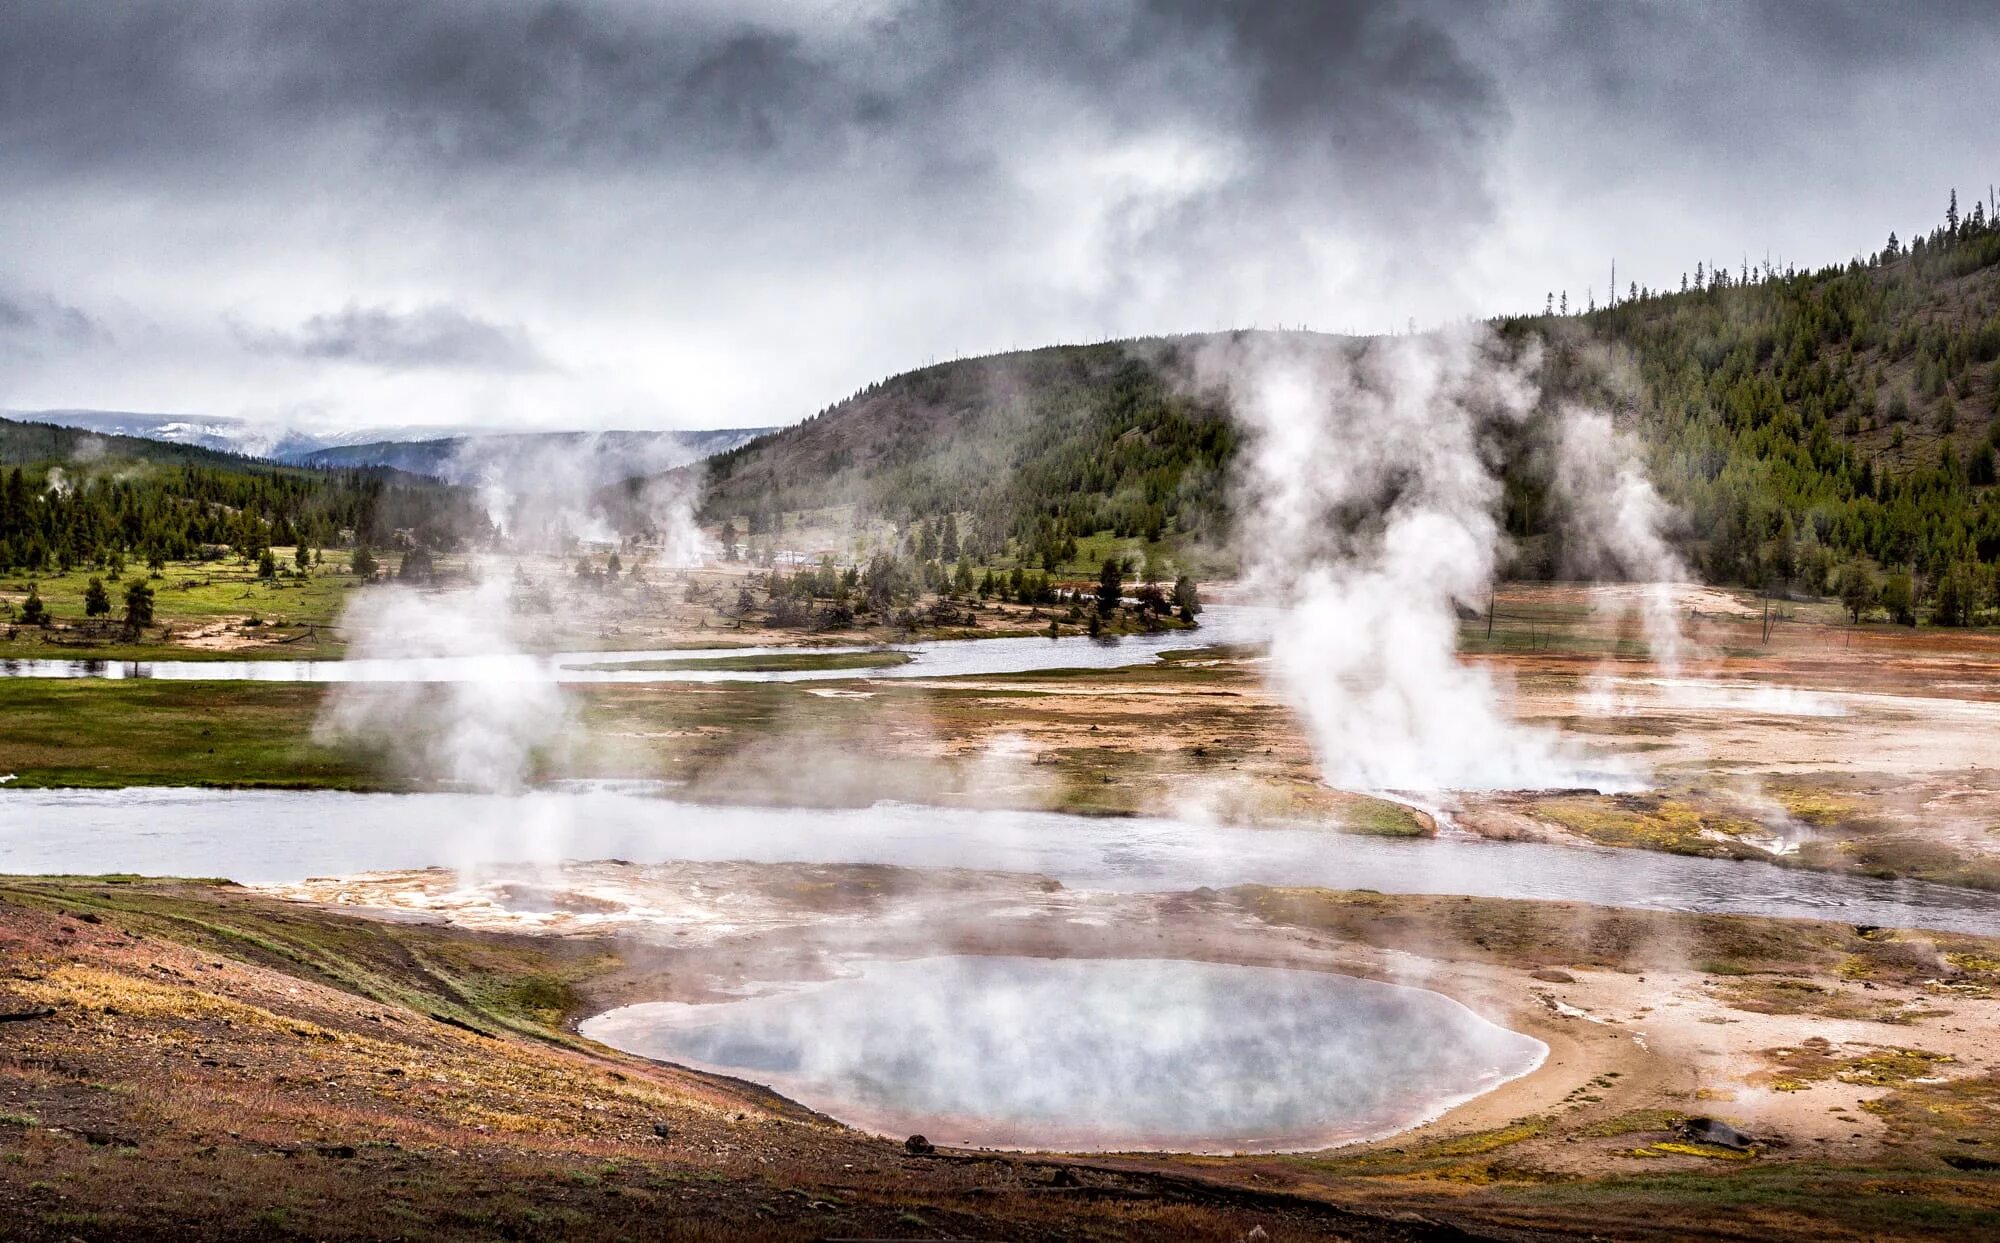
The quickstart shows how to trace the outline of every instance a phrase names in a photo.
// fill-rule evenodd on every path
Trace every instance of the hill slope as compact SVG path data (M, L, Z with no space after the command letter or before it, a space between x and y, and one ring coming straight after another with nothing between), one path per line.
M1176 381L1205 337L1189 337L1042 349L943 364L889 378L797 425L708 460L705 511L714 518L747 515L755 532L766 513L848 504L899 522L950 512L973 516L965 537L976 557L1011 543L1031 559L1059 555L1066 541L1103 530L1150 539L1215 536L1226 510L1226 469L1238 446L1238 430L1221 407L1191 398Z
M1645 434L1655 480L1686 518L1678 537L1692 564L1714 581L1837 591L1843 578L1905 577L1913 597L1964 594L1973 608L1993 603L1995 561L2000 561L2000 499L1993 491L2000 396L2000 229L1980 215L1855 263L1809 272L1705 272L1683 293L1632 292L1616 306L1581 315L1517 317L1494 324L1503 338L1543 337L1552 347L1544 378L1549 399L1589 398ZM705 517L767 526L773 513L848 503L899 522L970 512L973 558L1000 552L1046 562L1095 532L1178 541L1218 538L1228 522L1228 477L1239 434L1224 410L1190 399L1175 382L1199 336L1038 350L942 364L884 380L807 420L710 460ZM1550 527L1535 454L1508 462L1507 528L1523 545L1516 573L1552 573L1560 560L1540 544Z

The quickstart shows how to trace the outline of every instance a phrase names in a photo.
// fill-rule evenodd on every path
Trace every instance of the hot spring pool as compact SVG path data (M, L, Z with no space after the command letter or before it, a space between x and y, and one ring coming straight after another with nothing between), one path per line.
M1538 1067L1547 1051L1541 1042L1491 1023L1452 999L1428 991L1318 972L1165 960L1063 960L974 956L868 963L858 975L749 999L707 1004L643 1003L606 1012L583 1023L584 1035L627 1052L752 1080L851 1125L895 1137L918 1133L954 1146L1104 1150L1257 1151L1316 1148L1394 1133Z

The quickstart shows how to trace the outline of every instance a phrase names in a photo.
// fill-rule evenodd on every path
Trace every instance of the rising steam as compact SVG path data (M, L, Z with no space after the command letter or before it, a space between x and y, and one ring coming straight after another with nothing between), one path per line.
M462 441L441 472L448 481L476 488L493 524L517 550L568 551L575 542L613 545L633 535L659 547L663 564L675 568L699 564L708 551L694 517L699 500L699 478L671 469L695 462L696 453L668 433L634 443L631 434L586 433L560 439L481 437Z
M517 643L508 587L497 576L474 587L439 592L392 585L374 586L356 593L342 620L351 660L390 659L417 661L414 679L407 682L350 682L336 685L315 727L320 741L362 746L379 752L390 767L413 779L482 792L515 793L527 787L538 758L555 752L567 738L572 720L571 706L561 687L540 674Z
M523 643L537 623L520 612L521 593L503 572L481 577L476 557L467 567L473 581L442 585L376 584L356 593L341 621L352 661L382 658L417 661L418 676L407 682L354 681L335 686L316 726L321 739L374 749L392 769L418 781L489 793L519 793L572 741L576 719L571 696L538 665ZM515 552L570 552L578 547L619 548L670 570L700 564L705 550L694 518L699 484L679 473L619 481L606 476L618 468L598 436L549 442L506 437L466 441L448 464L446 477L478 489L507 547Z
M1674 600L1674 585L1688 581L1687 566L1661 533L1670 511L1641 468L1635 446L1604 413L1568 406L1562 412L1556 449L1557 487L1566 502L1571 529L1565 545L1572 573L1595 579L1609 578L1644 583L1639 610L1650 654L1669 676L1677 674L1685 656L1685 644Z
M1241 465L1238 514L1248 587L1282 611L1270 654L1276 679L1307 721L1324 773L1334 785L1358 789L1436 791L1625 785L1631 775L1585 755L1555 732L1514 721L1493 673L1457 659L1459 616L1486 607L1502 553L1497 439L1508 428L1525 423L1539 402L1538 351L1509 352L1482 329L1468 328L1428 336L1359 341L1249 335L1211 348L1196 362L1199 382L1222 389L1252 436ZM1652 492L1589 419L1565 419L1580 426L1558 484L1584 498L1599 498L1613 480L1607 503L1618 537L1604 549L1608 558L1635 565L1659 516Z

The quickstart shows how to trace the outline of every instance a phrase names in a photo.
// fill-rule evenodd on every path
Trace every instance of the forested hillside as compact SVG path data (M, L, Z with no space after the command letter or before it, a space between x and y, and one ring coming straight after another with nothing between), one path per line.
M1852 594L1856 604L1951 621L1995 604L1994 562L2000 559L2000 498L1993 493L2000 379L2000 231L1981 206L1961 217L1954 202L1943 224L1906 245L1895 237L1868 259L1814 271L1697 268L1672 292L1630 288L1600 310L1515 317L1495 324L1504 338L1546 340L1549 401L1579 397L1610 408L1644 439L1655 479L1683 515L1676 535L1692 565L1712 581ZM971 514L965 540L975 560L1001 552L1050 566L1070 560L1077 539L1105 531L1145 539L1221 541L1228 521L1228 473L1239 435L1223 410L1189 399L1172 378L1200 337L1055 348L943 364L887 379L799 424L709 461L706 515L715 522L748 519L755 535L779 513L846 503L898 522ZM1513 572L1530 576L1561 572L1538 457L1525 450L1508 464L1507 525L1519 544Z
M1905 246L1895 235L1870 259L1807 273L1696 268L1685 292L1627 290L1617 305L1572 318L1542 316L1504 321L1504 334L1541 334L1555 344L1552 387L1612 405L1645 431L1655 480L1681 509L1689 557L1711 581L1765 586L1796 584L1817 592L1884 590L1889 611L1908 617L1913 603L1929 602L1947 621L1995 603L1993 566L2000 557L2000 497L1993 488L2000 407L2000 231L1980 207L1961 219L1954 200L1945 224ZM1617 366L1603 366L1591 344L1622 346Z
M425 480L385 470L330 471L288 467L190 446L0 419L0 570L38 571L98 563L115 556L153 561L187 559L224 545L245 556L271 546L385 545L401 530L428 547L449 548L488 533L485 515L469 494Z
M889 378L804 422L708 460L706 512L718 519L745 515L757 535L773 513L851 503L900 523L950 513L971 515L962 537L975 560L1000 550L1010 539L1024 558L1052 565L1069 557L1075 537L1106 530L1147 539L1215 534L1226 507L1226 468L1237 446L1237 430L1221 408L1191 400L1168 379L1199 337L1044 349L944 364Z

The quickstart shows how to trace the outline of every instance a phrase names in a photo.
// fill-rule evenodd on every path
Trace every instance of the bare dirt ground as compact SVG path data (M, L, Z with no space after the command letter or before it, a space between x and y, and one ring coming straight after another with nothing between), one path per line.
M26 1016L0 1029L0 1209L13 1237L695 1237L1679 1238L1698 1220L1712 1238L1978 1238L2000 1226L2000 1028L1993 1023L2000 943L1800 922L1617 911L1573 905L1254 888L1175 895L1085 895L1020 877L891 869L598 864L561 874L496 875L470 888L441 872L313 882L282 900L229 887L35 880L0 885L0 1013ZM717 998L843 971L860 960L946 953L1189 958L1353 973L1442 991L1550 1045L1544 1067L1411 1133L1326 1153L1251 1157L942 1155L919 1158L745 1085L631 1059L575 1037L579 1017L632 1000ZM1686 1120L1720 1118L1754 1139L1746 1148L1708 1142Z

